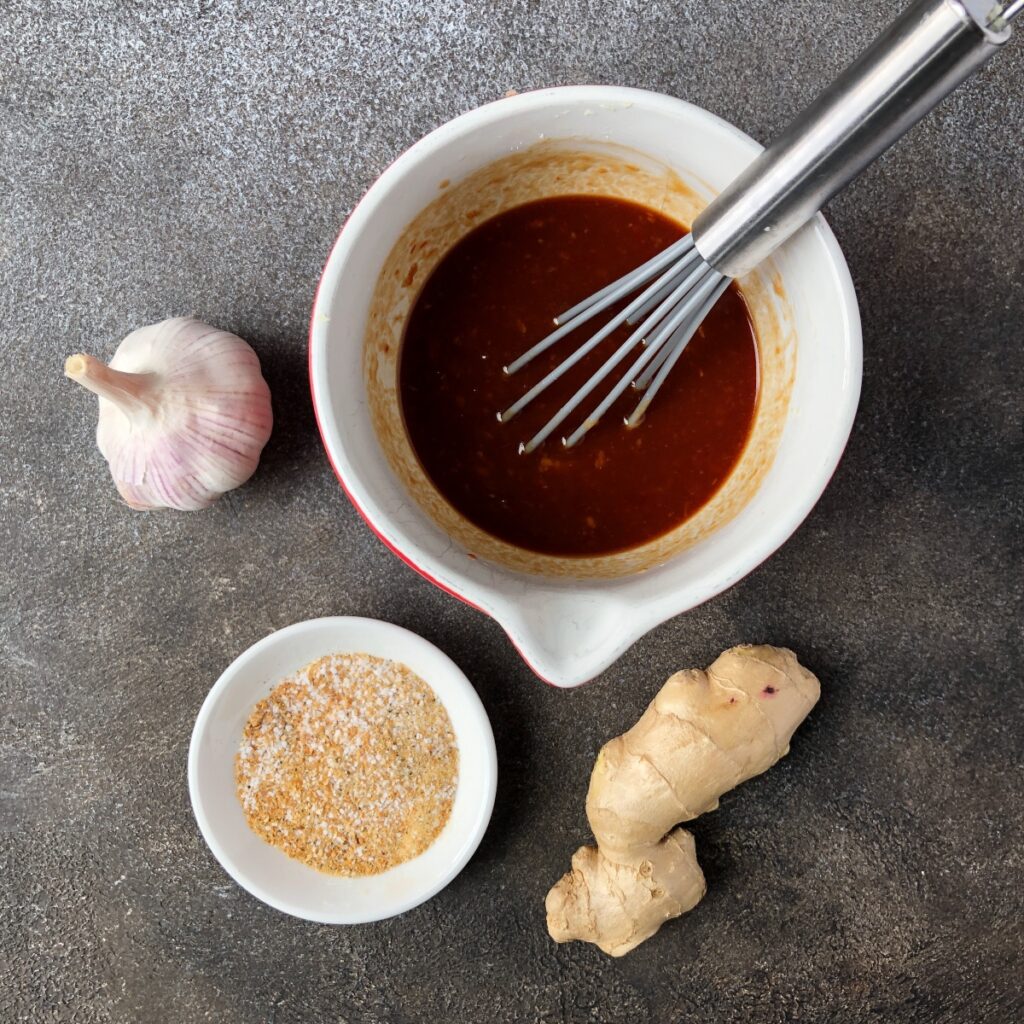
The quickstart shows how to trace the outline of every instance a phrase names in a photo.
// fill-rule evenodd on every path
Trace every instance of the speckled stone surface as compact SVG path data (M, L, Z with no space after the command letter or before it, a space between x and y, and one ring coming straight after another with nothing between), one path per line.
M495 625L422 581L377 543L338 489L318 442L306 385L305 332L316 276L342 221L379 171L430 127L508 90L596 80L667 91L708 107L765 141L872 36L891 8L881 0L785 2L371 2L7 0L0 5L0 546L5 566L0 582L0 1018L5 1022L625 1022L876 1021L1011 1024L1024 1018L1024 687L1022 679L1024 300L1024 38L833 204L829 217L852 265L865 323L864 399L846 456L818 508L779 554L724 596L655 630L592 686L565 694L535 681ZM276 627L329 612L379 616L417 630L451 654L473 680L494 722L501 768L496 815L479 853L452 886L422 908L383 924L345 929L306 925L262 906L232 883L202 844L189 808L184 767L192 720L215 677L244 648ZM782 765L734 793L693 828L711 888L702 905L627 958L613 962L588 945L554 946L544 931L543 896L586 835L582 801L595 750L635 719L666 675L742 640L791 645L823 679L823 698ZM274 395L277 425L257 477L215 508L197 515L135 514L119 504L93 440L95 404L61 376L64 355L83 348L107 358L130 327L187 312L241 333L258 350Z

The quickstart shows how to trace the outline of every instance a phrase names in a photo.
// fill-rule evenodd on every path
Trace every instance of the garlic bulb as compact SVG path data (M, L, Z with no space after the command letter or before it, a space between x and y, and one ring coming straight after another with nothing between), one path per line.
M131 332L120 344L109 366L84 353L67 358L65 374L99 396L98 447L108 463L119 493L132 508L143 510L167 507L183 510L203 509L225 492L241 485L253 474L272 427L270 393L255 352L243 339L190 318L175 318Z

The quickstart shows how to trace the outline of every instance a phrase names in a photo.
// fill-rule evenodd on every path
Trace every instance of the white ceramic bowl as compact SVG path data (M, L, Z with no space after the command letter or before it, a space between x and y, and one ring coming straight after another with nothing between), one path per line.
M225 670L206 698L195 723L190 746L188 770L191 802L201 832L217 860L237 883L269 906L304 919L331 924L353 924L379 920L405 912L435 895L461 871L479 845L492 813L496 788L497 762L493 736L485 710L467 678L449 658L423 638L393 624L365 618L337 617L309 620L274 632L245 651ZM290 858L258 837L247 825L234 783L234 760L250 711L281 680L310 662L328 654L362 652L403 662L429 684L446 708L457 739L460 760L458 782L451 817L438 839L422 855L377 876L349 878L326 875Z
M709 199L723 189L761 150L753 140L714 115L677 99L632 89L592 86L543 90L498 101L458 117L415 144L383 173L346 222L325 267L313 310L310 332L310 374L314 405L326 450L343 487L370 525L394 552L439 586L496 618L537 675L558 686L574 686L600 673L648 629L730 587L778 548L806 517L830 479L849 436L860 391L862 354L859 313L847 267L832 233L819 215L772 257L789 308L796 341L796 369L784 426L773 462L752 497L733 519L656 569L616 579L560 579L515 571L473 556L443 532L413 501L390 467L371 424L363 371L363 343L371 299L380 269L404 228L438 195L438 182L457 182L483 166L543 139L613 144L632 149L673 170L689 186Z

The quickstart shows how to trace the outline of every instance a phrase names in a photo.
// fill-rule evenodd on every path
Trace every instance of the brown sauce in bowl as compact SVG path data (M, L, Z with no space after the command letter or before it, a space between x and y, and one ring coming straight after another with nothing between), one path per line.
M685 233L679 224L644 206L612 197L564 196L539 200L508 210L477 226L443 257L418 296L408 322L400 354L399 387L403 417L413 449L434 486L462 516L490 534L521 548L561 557L603 555L643 545L674 529L708 503L736 465L750 434L757 400L758 370L756 341L745 302L734 284L726 291L684 352L639 426L627 430L622 423L641 396L630 388L577 447L564 449L557 432L532 454L519 454L519 443L531 438L628 335L625 325L508 423L499 423L496 416L605 322L605 314L568 336L515 375L506 375L502 368L552 330L551 318L660 251ZM576 427L629 364L625 363L562 427L566 434Z

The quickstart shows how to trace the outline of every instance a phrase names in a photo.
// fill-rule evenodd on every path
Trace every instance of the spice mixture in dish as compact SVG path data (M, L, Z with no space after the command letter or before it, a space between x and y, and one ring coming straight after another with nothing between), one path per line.
M323 872L351 876L378 874L421 854L436 840L450 816L458 775L458 748L448 714L430 687L404 664L364 654L334 654L317 660L280 683L250 714L236 759L235 774L238 792L249 826L262 838L289 855Z
M615 309L566 337L524 369L509 377L502 369L552 330L551 318L659 252L682 235L684 227L655 210L622 199L593 195L564 195L529 202L502 212L474 228L444 256L424 285L411 312L402 345L399 372L402 413L412 447L433 484L455 510L483 530L518 547L554 555L583 556L608 554L647 544L681 524L708 503L735 468L750 435L758 396L758 348L744 298L732 284L693 338L638 427L626 430L622 420L637 404L639 393L629 390L578 446L565 450L554 435L533 454L519 455L519 442L530 439L626 338L632 329L624 325L507 424L495 417L609 320ZM624 363L581 408L573 425L595 406L629 363Z

